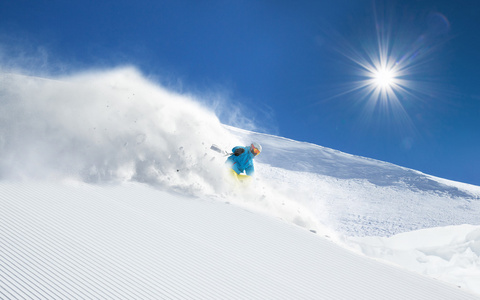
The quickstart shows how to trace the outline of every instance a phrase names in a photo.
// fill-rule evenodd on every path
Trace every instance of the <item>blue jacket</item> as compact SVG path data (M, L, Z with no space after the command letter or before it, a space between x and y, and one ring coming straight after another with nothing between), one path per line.
M229 167L234 170L237 174L241 174L244 170L248 176L253 176L254 172L254 164L253 160L255 156L250 151L250 147L245 147L237 146L232 149L232 152L235 152L235 150L243 148L244 152L238 156L233 155L229 156L225 163Z

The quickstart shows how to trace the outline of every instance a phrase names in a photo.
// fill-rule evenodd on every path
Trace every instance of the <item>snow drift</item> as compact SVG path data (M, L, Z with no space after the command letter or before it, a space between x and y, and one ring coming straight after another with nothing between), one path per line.
M480 187L449 181L383 162L347 154L324 147L222 125L213 112L201 104L204 100L172 92L145 78L135 68L121 68L109 71L87 72L73 76L51 79L31 77L8 73L0 74L0 152L0 179L4 182L30 182L34 180L88 184L122 186L127 182L147 184L154 188L199 198L231 203L254 212L275 217L315 232L364 255L392 262L405 268L446 281L480 294L478 216L480 212ZM227 150L236 145L249 143L253 139L263 144L263 153L256 159L257 178L250 186L233 190L229 183L222 179L224 157L210 150L210 144L217 144ZM13 193L1 193L4 206L16 200ZM81 199L89 199L88 192Z

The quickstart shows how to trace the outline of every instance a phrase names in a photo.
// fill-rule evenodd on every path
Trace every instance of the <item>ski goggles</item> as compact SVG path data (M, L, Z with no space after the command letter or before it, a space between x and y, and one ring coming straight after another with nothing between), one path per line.
M259 149L255 148L253 144L252 144L250 148L250 152L256 156L259 154L260 154L261 151Z

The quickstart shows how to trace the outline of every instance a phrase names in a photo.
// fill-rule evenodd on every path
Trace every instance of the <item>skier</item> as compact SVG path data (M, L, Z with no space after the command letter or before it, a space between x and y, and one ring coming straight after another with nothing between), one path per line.
M250 146L248 147L237 146L232 149L232 155L228 157L225 163L231 172L231 173L237 181L242 181L251 179L254 174L254 164L253 160L262 150L262 146L255 142L252 142ZM245 172L245 174L241 173Z

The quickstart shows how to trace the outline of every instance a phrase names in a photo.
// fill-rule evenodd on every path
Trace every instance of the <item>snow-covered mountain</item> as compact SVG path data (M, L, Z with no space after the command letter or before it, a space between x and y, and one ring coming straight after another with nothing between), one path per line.
M143 77L133 68L122 68L105 72L90 72L54 80L4 73L0 75L1 110L0 115L0 258L0 298L126 298L162 298L354 299L474 299L480 296L480 187L441 179L384 162L352 155L315 145L222 125L212 111L193 96L174 93ZM252 141L261 142L263 149L256 162L256 179L247 186L233 186L225 175L222 155L209 149L213 143L227 150Z

